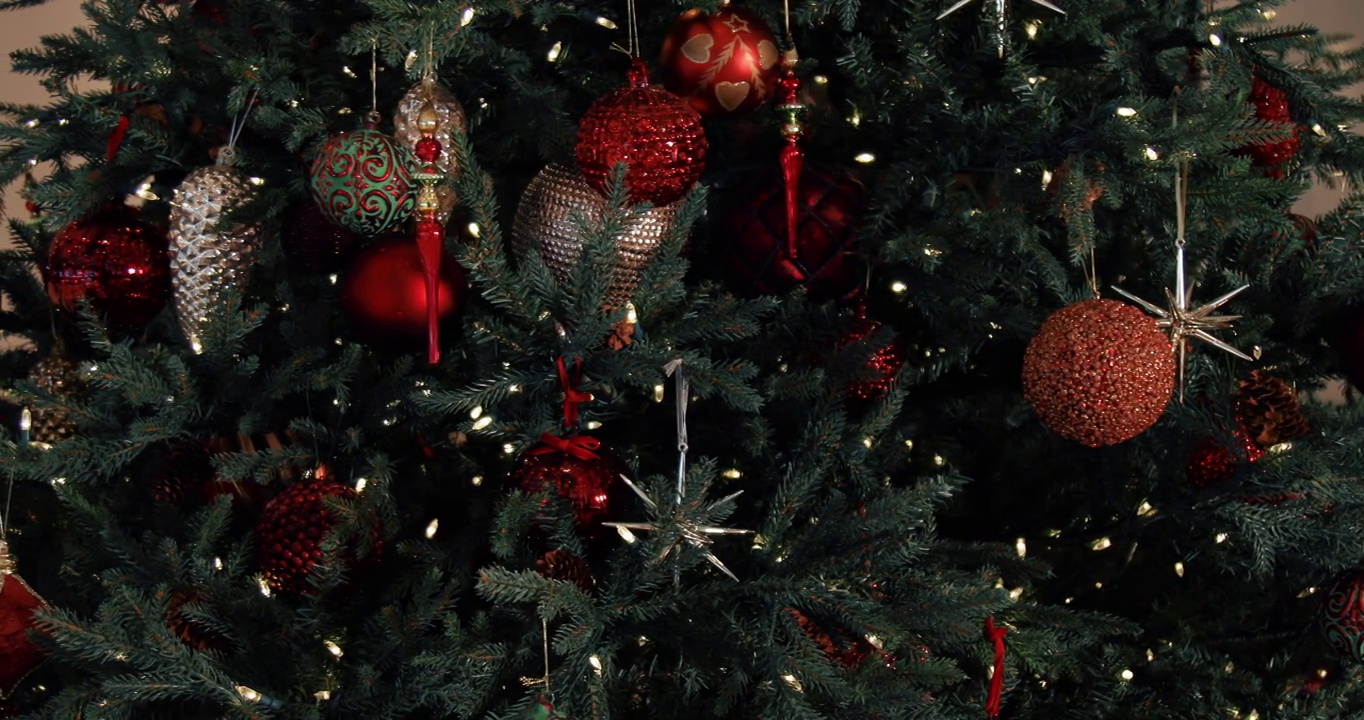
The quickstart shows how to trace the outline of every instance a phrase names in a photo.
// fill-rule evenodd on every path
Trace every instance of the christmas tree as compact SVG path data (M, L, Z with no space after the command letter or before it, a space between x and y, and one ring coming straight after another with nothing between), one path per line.
M88 25L13 55L15 70L42 76L50 103L3 106L0 181L22 181L27 209L9 208L14 249L0 254L5 408L0 424L6 500L0 559L0 714L38 718L1194 718L1345 718L1364 712L1364 436L1359 402L1311 399L1337 378L1364 383L1364 195L1317 219L1289 212L1315 178L1360 187L1364 146L1349 130L1364 108L1342 91L1364 78L1364 51L1309 27L1273 27L1274 2L813 0L639 4L624 0L101 0L84 4Z

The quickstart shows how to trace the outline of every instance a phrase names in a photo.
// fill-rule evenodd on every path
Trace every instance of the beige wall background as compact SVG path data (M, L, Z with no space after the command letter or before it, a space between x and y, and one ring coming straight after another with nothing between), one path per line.
M3 13L0 18L0 66L8 68L8 56L11 51L36 45L40 36L65 32L81 22L80 0L51 0L41 6ZM1297 0L1277 10L1276 21L1282 24L1310 24L1330 33L1348 33L1364 39L1364 4L1359 0ZM0 97L16 102L42 102L47 96L34 77L0 71ZM1318 215L1333 208L1347 189L1322 183L1298 203L1298 211L1307 215ZM10 187L5 196L5 209L11 213L22 215L25 211ZM7 241L0 238L0 245Z

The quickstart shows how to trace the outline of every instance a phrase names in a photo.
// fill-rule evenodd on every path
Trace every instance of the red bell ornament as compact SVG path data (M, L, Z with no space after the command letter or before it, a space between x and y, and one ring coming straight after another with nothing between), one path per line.
M713 14L698 8L687 11L676 20L664 40L661 56L666 89L686 99L701 115L708 117L741 115L756 109L772 97L778 75L780 55L775 34L757 14L747 9L725 5Z

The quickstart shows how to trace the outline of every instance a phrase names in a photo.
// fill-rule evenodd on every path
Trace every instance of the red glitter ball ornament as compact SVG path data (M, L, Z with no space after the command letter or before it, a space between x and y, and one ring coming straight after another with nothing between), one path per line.
M1061 436L1091 447L1115 444L1130 439L1155 424L1169 402L1174 387L1175 365L1172 344L1153 319L1134 307L1114 300L1092 299L1070 304L1049 316L1027 348L1023 368L1024 396L1048 427Z
M1235 433L1235 440L1239 448L1235 451L1214 438L1208 438L1194 451L1190 458L1186 474L1190 483L1198 488L1204 488L1224 482L1232 478L1243 462L1257 462L1264 457L1265 451L1243 427L1238 427Z
M163 309L169 299L171 290L168 242L164 233L141 221L137 210L123 205L110 204L83 218L67 225L52 239L43 273L47 294L54 304L67 313L76 313L82 301L88 301L96 313L104 317L111 332L128 332L146 325Z
M702 175L708 144L699 114L684 100L662 88L650 85L647 70L642 61L636 58L629 74L629 85L601 97L589 109L580 122L576 158L584 178L598 191L606 194L614 166L623 163L628 167L626 176L631 202L649 202L656 206L666 205L684 197Z
M20 683L46 659L43 649L34 643L28 633L35 628L34 616L37 610L46 607L46 603L14 572L13 560L9 557L7 544L0 538L0 698L8 698L16 689Z
M331 500L353 501L359 496L354 489L330 480L324 468L319 468L312 477L289 486L267 504L257 525L258 563L270 589L290 594L313 594L315 590L310 581L311 574L323 557L322 544L339 520L328 506ZM373 532L372 549L365 563L376 561L383 548L377 518ZM342 555L349 572L362 567L353 552Z
M803 286L815 301L854 299L862 289L864 274L856 250L857 231L865 204L864 187L850 176L807 167L802 171L798 194L798 227L795 247L789 246L784 185L780 173L773 172L739 194L742 204L732 209L724 224L727 261L735 283L741 289L763 294L781 294Z
M418 247L411 238L393 235L366 246L356 257L341 283L342 307L353 328L367 340L372 342L425 340L427 336L427 300L424 271ZM444 322L457 317L463 306L468 285L462 269L454 257L445 252L441 262L438 291L439 314Z
M1289 125L1290 136L1282 140L1274 140L1251 144L1245 148L1255 164L1262 167L1277 167L1295 157L1301 148L1301 141L1297 124L1293 120L1287 94L1256 76L1253 81L1249 100L1255 107L1255 117L1264 121Z
M845 396L863 401L877 400L885 397L905 360L901 345L898 339L889 344L879 347L866 356L863 371L859 374L863 379L854 380L844 387ZM864 309L860 310L857 323L850 332L838 341L838 348L862 345L882 327L881 323L867 317Z
M620 499L621 475L628 473L628 467L616 454L588 436L574 436L563 440L555 439L553 445L543 441L522 454L511 472L510 479L526 493L537 494L549 491L565 499L571 507L577 527L586 537L593 538L604 533L600 522L610 519L613 505Z
M775 35L757 14L747 9L725 5L712 14L698 8L687 11L675 21L664 40L661 55L667 89L684 98L701 114L708 117L744 114L755 109L771 98L776 85L780 56Z

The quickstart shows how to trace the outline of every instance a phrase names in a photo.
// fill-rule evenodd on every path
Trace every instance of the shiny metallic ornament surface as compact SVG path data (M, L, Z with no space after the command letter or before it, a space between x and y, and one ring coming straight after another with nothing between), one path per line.
M247 178L226 161L213 166L201 168L191 173L176 190L170 214L170 235L172 254L172 280L174 304L181 328L194 351L201 352L204 334L215 313L232 310L227 304L230 293L239 293L245 288L257 254L259 239L259 225L233 223L227 216L248 201L254 189Z
M577 172L551 163L534 178L521 198L512 228L512 243L518 258L524 259L536 251L560 283L567 283L582 253L583 239L575 217L580 217L589 225L601 222L608 202ZM605 302L609 307L620 308L631 300L644 269L663 244L681 206L676 203L643 211L618 239L616 260Z
M394 118L394 138L415 155L417 143L424 137L421 125L422 110L429 103L435 115L435 125L432 137L439 142L443 151L434 163L445 176L444 180L434 188L439 205L436 212L437 221L442 225L447 223L458 199L452 182L459 169L454 153L456 131L467 132L467 121L464 109L450 90L432 80L423 80L411 88L398 103Z

